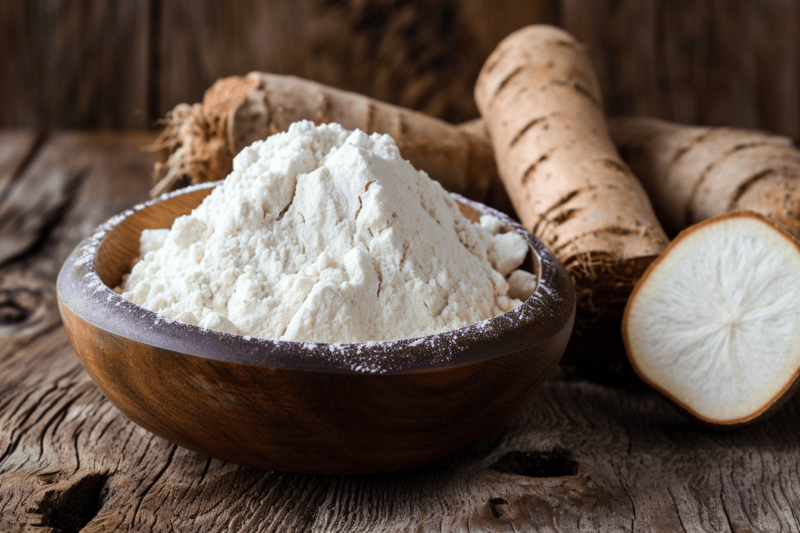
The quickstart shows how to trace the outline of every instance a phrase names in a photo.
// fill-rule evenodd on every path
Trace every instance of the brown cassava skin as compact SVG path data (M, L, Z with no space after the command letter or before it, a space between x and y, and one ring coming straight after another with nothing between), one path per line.
M455 126L421 113L384 103L358 94L340 90L296 77L253 72L245 76L220 79L206 92L202 104L180 105L167 117L167 126L157 142L157 148L161 149L161 161L156 167L156 186L152 192L153 196L188 184L224 179L231 170L233 156L252 142L288 129L291 123L305 119L320 123L336 122L349 129L389 134L395 139L402 155L418 168L423 170L449 190L477 200L497 198L500 202L504 193L498 186L497 172L491 147L482 139L460 130Z
M590 61L583 48L568 32L550 26L536 25L521 29L507 37L494 51L482 68L475 89L476 100L492 140L500 175L523 225L546 244L574 276L579 294L579 305L585 312L601 314L613 307L620 310L635 282L647 266L669 242L654 213L644 190L617 153L606 128L598 82ZM477 131L476 124L466 126Z
M608 131L622 158L645 188L660 222L671 235L692 224L724 212L747 210L762 214L800 239L800 150L792 139L763 131L721 127L705 127L686 125L648 117L608 117ZM490 142L483 120L476 119L458 125L460 129Z
M789 138L753 130L688 126L646 117L620 117L609 120L610 132L616 145L649 194L659 218L669 232L674 233L700 221L729 211L748 210L762 214L785 228L796 237L800 237L800 151Z

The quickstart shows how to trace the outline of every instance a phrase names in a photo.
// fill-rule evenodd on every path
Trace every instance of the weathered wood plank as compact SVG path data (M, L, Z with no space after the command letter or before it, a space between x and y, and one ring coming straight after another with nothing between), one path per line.
M26 161L32 158L37 148L37 142L41 136L37 132L29 130L9 130L0 132L0 196L9 183L17 174Z
M308 0L233 0L223 3L212 0L176 0L162 3L160 30L159 110L163 115L178 103L201 101L204 90L220 77L244 74L253 70L296 75L414 109L457 123L478 115L472 96L473 88L479 70L493 48L507 33L526 24L553 21L550 2L472 0L458 3L447 0L424 0L367 2Z
M17 312L3 314L4 321L0 326L0 364L3 370L0 380L0 474L0 530L15 530L25 525L40 526L57 531L77 531L87 513L94 517L94 503L105 478L106 460L115 461L113 454L98 463L93 453L94 442L82 440L83 411L91 410L104 421L110 416L130 432L136 429L107 403L83 371L60 324L56 303L54 281L59 267L76 243L99 223L147 196L147 177L153 155L141 153L141 147L155 138L148 134L58 134L50 137L7 195L0 209L4 212L28 210L27 219L50 221L31 224L33 238L24 238L15 255L0 271L0 293L5 299L2 305ZM108 437L119 436L121 430L104 423ZM0 235L8 239L8 225L0 225Z
M793 1L749 2L745 0L717 0L709 2L667 2L660 0L603 0L588 2L577 0L561 0L561 24L586 43L601 80L607 113L611 115L637 114L653 116L693 124L724 125L763 129L800 138L800 33L800 3Z
M655 392L618 389L556 375L504 431L449 459L408 471L375 476L319 477L256 471L206 458L174 446L133 425L104 399L80 366L57 316L54 281L61 263L77 241L105 219L146 197L152 156L138 150L152 135L69 134L51 135L26 167L2 202L17 202L22 210L41 205L50 224L34 224L39 235L0 268L0 306L17 309L17 314L3 314L0 332L0 531L269 531L653 531L795 531L800 527L800 398L795 397L773 417L751 427L723 434L692 426Z
M54 2L34 1L0 1L0 81L0 128L9 126L35 128L70 127L145 127L149 122L148 111L148 79L150 0L136 0L124 2L99 2L91 0L59 1Z
M219 77L256 70L295 74L420 110L457 123L477 115L471 92L479 68L498 41L515 29L537 21L561 24L587 43L602 80L610 114L645 114L690 123L760 128L800 138L800 3L793 0L750 2L743 0L674 3L663 0L560 0L533 2L514 0L359 1L286 0L178 1L137 0L133 2L57 1L0 2L0 81L0 127L141 127L162 116L178 102L199 102L203 91Z

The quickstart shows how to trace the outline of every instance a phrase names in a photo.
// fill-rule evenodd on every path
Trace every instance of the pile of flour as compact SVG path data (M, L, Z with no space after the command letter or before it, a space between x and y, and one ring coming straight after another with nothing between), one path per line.
M214 330L272 339L317 342L354 342L411 338L456 329L497 315L518 306L536 287L534 275L518 269L529 249L525 239L513 232L502 233L500 220L486 215L476 225L461 215L455 202L440 185L402 158L391 136L348 131L337 124L315 126L311 121L294 123L289 130L253 144L236 156L232 173L191 214L178 218L170 230L145 230L141 236L141 257L119 289L122 296L161 315Z

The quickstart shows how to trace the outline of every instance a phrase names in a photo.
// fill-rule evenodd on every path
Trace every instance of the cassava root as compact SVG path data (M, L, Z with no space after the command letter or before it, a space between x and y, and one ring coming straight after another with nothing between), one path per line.
M762 214L800 239L800 149L790 138L762 131L725 127L692 126L649 117L608 117L609 133L624 162L630 167L647 192L662 226L672 234L706 218L725 212L747 210ZM460 129L491 143L482 118L459 124Z
M253 72L243 77L230 77L219 80L205 92L202 104L180 104L167 116L165 129L156 142L156 148L162 152L155 174L156 185L150 194L155 195L193 183L224 179L231 170L233 157L244 147L277 132L285 131L292 122L305 119L320 123L337 122L346 128L389 134L395 139L402 155L443 185L447 189L473 199L502 204L504 193L498 179L491 146L483 140L442 121L421 113L388 104L363 96L295 77Z
M667 244L667 238L655 216L645 191L618 155L607 131L598 83L590 62L581 45L566 31L542 25L522 28L502 41L483 66L475 88L476 100L491 138L501 179L523 224L552 250L574 277L578 294L579 316L601 315L613 308L619 316L630 291L642 272Z
M669 232L674 233L702 220L730 211L747 210L759 213L785 228L796 237L800 237L800 151L789 138L758 131L731 128L686 126L652 118L636 117L618 117L609 120L612 138L623 156L647 191L661 222Z

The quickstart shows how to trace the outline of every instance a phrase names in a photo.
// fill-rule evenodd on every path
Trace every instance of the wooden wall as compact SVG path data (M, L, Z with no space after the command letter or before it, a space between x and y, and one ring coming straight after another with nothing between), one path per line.
M455 122L477 116L471 89L481 64L501 38L518 27L535 22L547 22L565 27L586 43L602 81L609 114L645 114L691 123L755 127L800 137L800 0L227 0L3 0L0 11L0 127L61 128L139 128L149 126L180 101L196 102L216 78L257 69L299 75L418 109Z

